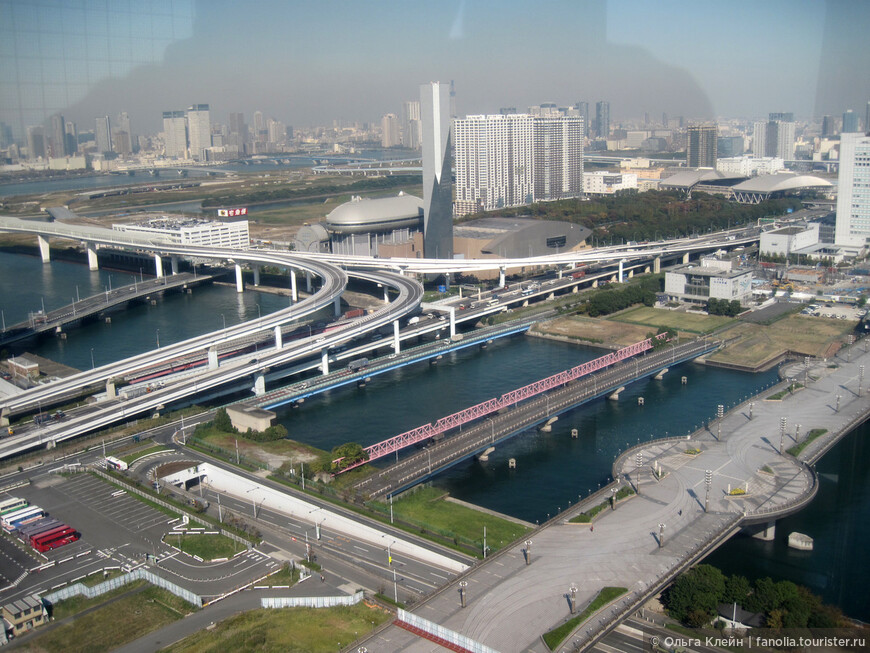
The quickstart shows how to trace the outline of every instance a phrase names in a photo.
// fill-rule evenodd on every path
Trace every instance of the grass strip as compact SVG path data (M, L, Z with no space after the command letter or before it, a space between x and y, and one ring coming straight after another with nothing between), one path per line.
M129 465L140 458L150 454L166 451L171 451L166 446L160 445L155 445L144 450L132 453L122 457L121 460Z
M626 588L618 587L604 587L587 607L581 613L570 619L560 626L543 635L543 639L550 650L555 650L564 640L578 626L587 619L595 612L628 591Z
M813 441L819 437L827 433L827 429L817 429L819 428L811 430L803 441L787 449L787 453L795 457L796 457Z
M178 548L189 555L198 557L205 561L209 561L219 558L230 558L242 549L242 545L238 542L220 534L207 534L191 535L179 534L175 535L170 534L163 537L165 542Z

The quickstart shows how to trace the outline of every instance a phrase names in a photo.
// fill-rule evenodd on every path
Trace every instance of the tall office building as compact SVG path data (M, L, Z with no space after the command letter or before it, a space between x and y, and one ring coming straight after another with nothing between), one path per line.
M404 147L417 150L420 146L421 132L420 109L420 105L419 101L408 101L403 103L401 131L401 139Z
M793 160L795 149L795 124L793 120L786 120L793 117L792 113L771 113L768 122L760 121L754 123L753 140L753 157L777 157L786 160Z
M606 140L610 134L610 107L609 102L603 101L596 102L596 128L598 138Z
M422 153L424 208L424 257L453 259L452 183L451 168L452 141L451 137L450 94L446 85L434 82L421 86Z
M165 158L183 159L187 159L187 129L184 111L165 111L163 115L164 151Z
M34 160L45 157L45 143L44 130L42 126L28 126L26 130L26 141L28 152L28 160Z
M583 120L583 130L584 138L589 138L591 135L590 131L591 123L590 125L589 103L584 101L576 103L575 107L578 111L580 116Z
M528 114L472 115L454 122L455 162L457 188L456 195L456 214L462 214L527 204L536 201L579 196L582 192L583 164L583 133L582 118L578 116L545 117Z
M688 129L687 152L687 167L699 167L716 168L718 141L718 126L714 125L690 125Z
M870 102L868 102L865 109L864 129L865 133L870 132Z
M235 147L240 154L244 154L246 145L248 141L248 129L244 119L244 113L230 113L229 118L229 132L227 141L228 145Z
M267 135L263 114L260 110L253 113L253 140L256 142L265 142Z
M837 208L836 213L835 244L857 252L865 247L870 237L870 137L855 132L841 134L840 145Z
M122 156L128 156L132 154L133 142L129 116L127 112L121 112L117 117L112 132L113 151Z
M843 113L842 120L842 128L841 133L850 133L859 132L859 118L857 113L850 109Z
M828 138L834 136L836 133L836 129L834 120L832 115L825 115L822 121L821 136L824 138Z
M196 160L206 160L205 150L211 146L211 128L209 106L208 104L197 104L188 108L186 113L187 121L189 152L190 158Z
M68 155L73 155L78 153L78 132L76 123L71 121L67 121L64 126L66 149Z
M65 118L60 114L56 114L51 117L51 157L63 157L67 155L66 145Z
M97 152L101 154L113 151L111 136L111 122L109 116L97 117L95 123L95 139Z
M394 147L400 145L400 136L399 121L396 115L392 113L388 113L381 118L381 146L385 148Z

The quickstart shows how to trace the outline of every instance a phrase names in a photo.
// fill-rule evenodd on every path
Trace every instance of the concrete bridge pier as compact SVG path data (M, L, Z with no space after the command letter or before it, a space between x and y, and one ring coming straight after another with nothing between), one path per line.
M749 527L749 532L755 531L752 535L752 537L765 541L772 541L775 537L775 528L776 522L773 521L752 527Z
M389 293L388 288L387 286L383 286L384 304L388 304L389 302Z
M451 337L456 335L455 307L449 307L449 333Z
M499 288L504 288L506 281L506 267L500 267L499 270L499 285L498 283Z
M333 302L334 308L334 317L341 317L341 297L337 296Z
M312 292L312 275L310 271L306 271L305 273L306 287L306 292L309 294L313 293Z
M294 271L291 267L290 271L291 295L291 299L293 303L298 303L298 295L297 282L295 270Z
M620 393L625 390L625 386L622 386L617 389L611 394L608 397L609 400L618 401Z
M172 255L170 261L171 259L171 271L172 275L177 275L179 272L179 259L177 255Z
M654 378L656 379L654 380L661 380L663 377L669 370L668 368L664 368L658 372Z
M690 259L690 255L689 252L687 252L683 255L682 259L682 263L684 264L688 264Z
M161 278L164 276L163 271L162 257L158 254L154 254L155 266L155 273L157 278Z
M44 237L40 235L37 235L37 240L40 253L43 263L50 263L50 252L49 241Z
M219 366L219 361L217 348L213 346L208 349L208 369L211 370L217 369Z
M278 325L274 327L275 337L275 344L276 350L280 350L283 348L282 333L281 327L282 326Z
M661 257L655 257L653 261L653 273L657 274L660 273L661 269Z
M110 380L107 380L106 385L106 394L108 399L116 398L117 396L116 387L114 382Z
M263 373L260 373L255 376L255 383L253 388L253 392L257 397L264 395L266 391L265 388L265 377Z
M242 273L242 269L240 264L235 264L236 287L237 293L242 293L244 290L244 282Z
M321 350L321 367L323 375L329 375L328 347Z
M88 263L88 267L90 271L97 271L99 268L98 258L96 249L95 245L89 243L86 247Z
M393 348L395 353L398 354L400 351L400 341L399 337L400 329L399 321L395 319L392 323L393 327Z
M599 283L598 279L597 279L593 281L591 285L592 288L597 288L599 287ZM576 286L575 287L576 289Z
M9 426L10 422L8 415L8 408L3 408L0 412L0 426Z
M623 283L624 279L624 265L625 261L620 259L619 263L618 272L618 281L619 283Z
M260 265L256 264L253 267L253 272L254 286L256 287L260 285L260 274L261 270Z

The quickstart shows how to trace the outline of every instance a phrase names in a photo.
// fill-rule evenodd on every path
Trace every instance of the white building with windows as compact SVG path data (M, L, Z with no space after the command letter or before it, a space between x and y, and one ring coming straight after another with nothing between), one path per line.
M716 163L716 170L729 175L742 176L772 175L781 171L785 170L784 162L782 158L776 157L763 157L739 156L733 157L719 158Z
M209 108L209 104L197 104L189 107L186 113L188 133L189 152L190 158L198 161L202 161L206 160L205 150L211 147L211 128Z
M870 232L870 138L860 133L842 133L840 144L840 158L836 215L835 244L845 249L847 253L856 254L866 247Z
M733 269L723 261L702 259L701 264L690 264L676 267L665 273L665 293L669 300L700 304L706 304L710 298L730 301L736 300L745 305L752 298L752 270Z
M211 246L244 249L250 248L249 224L247 220L235 222L222 222L191 218L160 216L139 223L121 224L113 224L112 228L117 231L160 237L168 243L180 245Z
M619 191L638 189L638 176L634 173L616 173L608 171L595 171L583 173L583 190L586 195L608 195L613 194Z

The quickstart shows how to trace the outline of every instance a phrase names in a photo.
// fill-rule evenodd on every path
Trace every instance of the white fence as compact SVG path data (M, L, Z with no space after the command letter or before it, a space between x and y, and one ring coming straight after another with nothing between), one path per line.
M338 606L344 606L355 605L363 599L364 593L359 591L352 596L299 597L267 597L261 598L261 607L266 608L277 608L300 607L322 608Z
M499 653L499 652L478 642L435 623L399 608L397 614L397 618L401 621L411 626L421 630L450 643L457 645L472 653Z
M140 568L121 576L110 579L92 587L79 583L66 586L43 596L42 599L51 603L55 603L71 597L81 595L87 598L93 598L138 580L145 580L152 584L168 591L197 607L202 607L202 598L198 595L144 569Z

